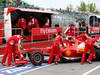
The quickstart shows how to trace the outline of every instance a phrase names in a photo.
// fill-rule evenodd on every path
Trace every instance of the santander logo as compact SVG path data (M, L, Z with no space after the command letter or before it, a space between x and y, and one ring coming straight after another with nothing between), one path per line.
M44 34L55 33L57 32L57 29L53 29L43 28L45 29L40 29L40 33Z

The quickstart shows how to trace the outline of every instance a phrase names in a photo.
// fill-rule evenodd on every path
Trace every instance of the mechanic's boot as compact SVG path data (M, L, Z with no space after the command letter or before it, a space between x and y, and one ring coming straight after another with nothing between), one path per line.
M84 62L79 63L82 64L84 64Z
M7 65L7 67L12 67L12 65Z
M0 62L3 66L6 66L4 63Z
M97 56L93 55L93 59L96 59L96 57Z
M0 63L4 66L7 66L3 63Z
M8 63L7 66L10 67L14 66L13 63Z
M56 66L57 64L58 66L58 62L54 62Z
M91 64L93 63L91 61L87 59L87 61L90 65Z

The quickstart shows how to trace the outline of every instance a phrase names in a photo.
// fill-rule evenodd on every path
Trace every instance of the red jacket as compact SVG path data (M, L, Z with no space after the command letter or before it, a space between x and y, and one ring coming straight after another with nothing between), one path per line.
M49 27L50 23L49 19L47 18L46 17L46 22L44 26L43 25L44 28Z
M89 38L91 39L87 39L85 42L85 45L88 46L94 46L94 43L98 40L94 38Z
M39 28L39 23L37 19L35 18L31 18L28 24L29 27L33 28L36 27L34 28Z
M10 37L7 39L7 43L9 46L12 40L14 41L14 44L19 43L20 43L21 37L20 35L15 35Z
M61 35L57 35L57 36L54 41L53 44L53 46L59 46L63 41L62 36Z
M73 28L68 27L70 28L66 29L65 34L67 36L75 36L75 29Z
M78 39L80 41L85 41L86 39L86 38L90 37L86 34L81 34L75 38Z
M17 26L17 27L21 27L22 29L26 29L26 20L24 18L20 18L22 19L19 19Z

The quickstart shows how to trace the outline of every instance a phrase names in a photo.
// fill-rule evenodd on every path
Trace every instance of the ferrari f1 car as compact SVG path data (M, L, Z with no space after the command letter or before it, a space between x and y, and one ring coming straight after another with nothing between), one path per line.
M51 48L52 47L48 47L44 48L32 48L24 50L22 50L22 54L25 54L23 55L28 54L29 60L33 65L41 65L44 61L44 57L45 55L49 55ZM67 60L71 60L80 59L83 51L84 51L85 44L83 43L82 43L78 45L77 43L73 43L72 45L66 45L65 47L61 47L61 50L63 55L60 61L63 62L63 58L65 60L66 59ZM100 61L100 46L96 47L98 46L95 47L95 52L97 59L99 59ZM20 64L19 62L18 64Z

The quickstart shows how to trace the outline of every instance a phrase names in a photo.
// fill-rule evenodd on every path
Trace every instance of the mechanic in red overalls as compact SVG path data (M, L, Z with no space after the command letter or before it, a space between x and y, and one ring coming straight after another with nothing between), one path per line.
M86 40L85 41L85 49L82 55L81 64L83 64L85 60L86 54L88 51L89 49L90 51L90 52L89 56L87 60L88 63L91 63L92 59L96 58L94 48L94 43L98 40L94 38L90 38Z
M45 23L43 27L44 28L46 28L50 26L50 22L49 18L46 17L45 19Z
M39 27L39 22L35 17L31 16L29 18L27 29L30 34L32 30L32 28L39 28L40 26Z
M88 38L90 38L89 35L84 32L82 33L75 38L81 42L83 42Z
M21 27L24 31L26 28L26 22L25 18L21 17L18 21L17 27Z
M35 17L31 16L30 16L28 24L29 27L30 25L30 28L39 28L39 23L37 19Z
M75 40L71 37L69 37L67 41L67 38L64 42L68 45L66 46L73 46L75 44Z
M60 49L61 49L60 46L60 45L64 46L63 43L62 35L61 32L58 32L56 35L56 37L53 43L52 48L50 52L49 61L48 59L48 64L52 64L51 63L53 60L54 55L56 54L55 61L54 59L55 64L57 64L60 58L61 55L62 57L62 53Z
M17 24L15 25L19 28L20 28L24 29L22 30L25 31L27 26L26 23L26 19L24 17L20 17ZM21 30L18 30L18 34L21 34Z
M64 31L64 33L68 40L69 37L73 37L74 39L75 35L75 28L74 24L70 24L68 28Z
M21 40L22 40L22 36L19 35L14 35L14 36L12 36L7 39L7 41L6 41L6 47L4 51L4 54L2 58L2 64L5 64L6 60L7 60L8 63L8 66L12 66L13 65L12 61L13 61L13 57L15 59L15 55L17 55L20 59L23 59L23 56L21 56L21 54L16 50L16 44L18 44L18 50L20 50L20 47L21 47ZM7 59L8 58L8 59Z

